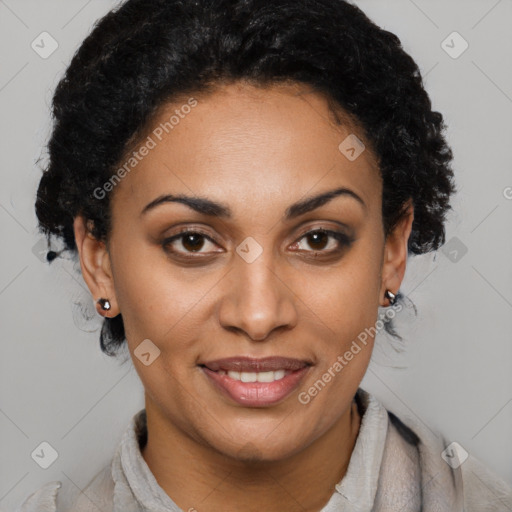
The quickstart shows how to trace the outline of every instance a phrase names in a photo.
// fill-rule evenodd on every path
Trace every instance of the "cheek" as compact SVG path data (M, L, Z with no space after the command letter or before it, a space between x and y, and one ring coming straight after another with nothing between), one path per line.
M119 267L117 294L119 289L119 304L122 311L127 343L134 359L137 354L136 349L144 340L149 339L160 352L155 364L146 368L135 359L134 363L146 389L154 389L157 395L159 389L167 389L179 387L173 376L178 376L184 383L190 376L190 371L195 371L197 358L201 353L201 349L212 331L215 303L212 298L216 285L220 285L218 273L204 273L188 271L170 264L163 258L164 262L155 262L151 265L140 266L137 259L127 261L126 265Z
M317 319L312 320L311 332L315 334L317 365L298 398L306 416L321 418L316 427L319 432L328 427L339 417L356 392L367 369L373 349L373 338L378 306L378 290L375 283L378 278L378 269L373 265L364 265L359 264L341 274L339 282L333 284L333 279L324 283L326 292L312 297L316 302L310 309L320 312Z
M322 390L314 400L318 408L324 407L336 396L335 400L345 396L348 400L351 393L356 391L369 363L372 352L379 302L380 278L380 262L375 252L375 244L370 251L371 241L361 240L360 245L351 252L336 271L320 279L311 275L304 275L303 280L316 282L315 291L304 296L304 302L315 314L311 319L312 335L316 334L316 355L318 359L318 366L308 385L314 385L320 379L325 385L320 383L315 387Z
M126 248L121 244L115 245L114 262L113 266L116 297L122 313L127 337L163 339L172 330L174 326L192 310L205 292L205 281L190 279L191 274L179 267L170 263L161 249L156 248L142 242Z
M374 323L379 304L380 276L379 262L357 251L350 255L337 270L321 278L317 275L307 274L302 279L316 283L315 287L308 290L303 299L306 305L310 306L318 315L322 322L329 327L332 333L338 335L339 342L353 337L370 324Z

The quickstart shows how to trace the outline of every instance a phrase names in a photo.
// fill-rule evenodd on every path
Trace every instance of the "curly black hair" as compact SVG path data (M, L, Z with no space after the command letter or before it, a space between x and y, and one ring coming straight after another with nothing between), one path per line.
M404 50L398 37L374 24L359 8L342 0L163 0L127 0L98 20L77 51L55 91L52 105L53 129L48 145L49 160L39 184L35 206L40 229L50 242L51 234L63 240L65 250L76 251L72 221L79 213L90 221L92 234L99 240L108 241L111 219L108 197L100 200L93 192L110 178L129 148L136 144L162 106L183 96L211 91L224 84L244 80L259 87L287 82L307 85L327 99L349 118L356 120L365 142L377 156L383 183L383 226L387 235L403 216L407 201L413 199L414 219L408 247L409 253L420 254L438 249L445 241L444 223L448 212L450 195L456 191L451 166L452 152L443 135L445 125L441 113L433 111L417 65ZM100 335L101 350L113 356L125 340L123 321L120 314L114 318L105 318ZM386 330L400 338L387 321ZM49 262L56 255L48 252Z

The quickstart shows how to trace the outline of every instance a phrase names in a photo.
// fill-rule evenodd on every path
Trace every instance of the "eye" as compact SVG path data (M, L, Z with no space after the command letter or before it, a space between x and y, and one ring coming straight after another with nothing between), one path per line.
M351 238L344 233L325 229L317 229L305 233L298 241L293 244L293 250L299 249L308 252L318 253L318 252L327 254L339 252L345 248L350 246L352 242ZM313 250L304 249L301 245L301 240L305 240L307 245L313 249Z
M301 238L291 246L293 251L300 251L315 254L332 254L341 252L351 245L352 241L351 237L341 232L324 229L316 229L308 232L301 236ZM177 234L165 239L162 243L162 246L166 252L187 258L197 258L192 254L207 254L213 252L223 252L208 250L208 244L218 247L214 240L207 234L196 228L193 229L185 228ZM303 239L312 250L305 249Z
M207 253L212 251L201 251L205 246L208 247L208 244L212 244L216 245L211 237L197 229L186 229L188 228L182 230L179 234L173 236L166 239L162 242L162 246L166 252L179 254L183 254L187 258L187 254L200 253ZM180 245L184 250L177 249Z

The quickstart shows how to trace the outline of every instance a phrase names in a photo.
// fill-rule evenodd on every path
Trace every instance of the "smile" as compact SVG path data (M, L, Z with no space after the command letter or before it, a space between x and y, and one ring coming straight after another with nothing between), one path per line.
M204 363L199 365L203 372L214 389L237 404L249 407L263 407L277 404L290 395L299 385L311 367L311 363L296 359L280 357L273 357L261 359L256 359L244 357L234 357Z
M272 382L283 379L285 376L290 374L292 371L282 369L277 371L257 372L242 372L232 371L218 370L218 375L226 375L232 379L243 382Z

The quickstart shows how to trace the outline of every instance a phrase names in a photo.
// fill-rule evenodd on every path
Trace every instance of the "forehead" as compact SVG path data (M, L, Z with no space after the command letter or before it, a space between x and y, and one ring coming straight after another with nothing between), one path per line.
M139 154L114 193L114 202L130 196L130 206L141 210L146 203L163 193L182 193L208 196L223 202L235 202L247 207L253 202L280 205L288 197L296 199L311 192L342 186L350 187L367 202L382 191L376 160L372 151L354 145L354 138L363 139L360 129L346 118L337 124L325 98L301 85L275 85L265 88L239 83L223 86L211 93L186 96L162 106L152 120L138 144L132 148ZM348 146L354 146L359 155L354 160L346 150Z

